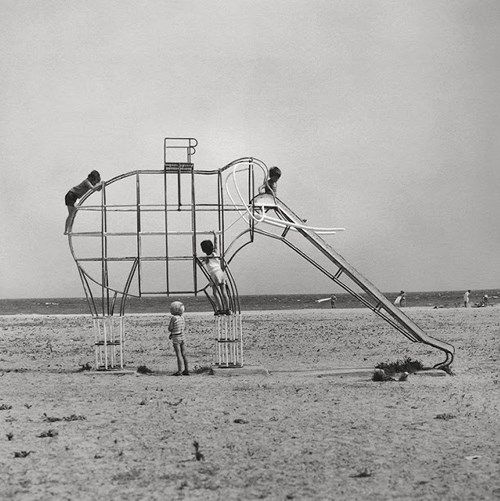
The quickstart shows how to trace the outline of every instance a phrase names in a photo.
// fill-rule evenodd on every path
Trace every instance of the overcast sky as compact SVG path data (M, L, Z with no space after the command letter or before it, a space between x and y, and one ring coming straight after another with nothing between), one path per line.
M328 239L350 263L384 291L499 288L500 284L500 1L380 0L141 1L137 0L51 1L0 0L0 111L1 229L0 298L81 296L83 292L63 231L65 217L64 194L95 168L107 179L130 170L162 167L162 139L166 136L192 136L200 140L195 160L196 169L214 169L247 154L283 169L278 195L296 211L316 226L346 226L347 232ZM328 282L276 241L259 243L234 262L233 271L241 293L316 292L329 290Z

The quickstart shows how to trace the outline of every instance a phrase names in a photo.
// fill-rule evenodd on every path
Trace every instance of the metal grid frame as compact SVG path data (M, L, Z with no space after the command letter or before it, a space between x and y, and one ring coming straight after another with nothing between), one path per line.
M82 205L92 192L87 193L77 206L77 211L90 210L100 211L101 231L73 233L71 224L69 232L69 245L77 266L93 318L102 318L114 315L115 307L119 301L119 316L125 315L126 297L136 295L129 292L133 279L137 277L138 297L155 294L164 295L198 294L204 292L215 311L216 306L207 290L210 284L210 278L197 252L198 236L211 234L211 231L202 231L198 229L196 213L217 211L221 264L228 278L228 292L231 310L236 316L230 323L216 318L218 364L228 367L242 365L243 349L241 330L241 308L237 287L228 265L235 256L259 234L280 240L411 341L423 343L443 351L447 358L434 366L447 370L453 361L454 346L427 335L408 317L398 308L394 307L377 288L366 279L316 233L302 229L296 230L335 265L334 273L328 270L295 245L287 237L291 226L285 226L280 235L256 227L254 219L248 221L248 227L235 238L228 247L225 243L226 223L225 212L240 212L254 206L256 190L254 164L268 169L260 160L250 157L240 158L218 170L195 170L192 161L198 142L193 138L164 138L164 165L162 170L139 170L120 175L103 184L100 205ZM226 203L223 182L223 172L242 164L248 169L247 184L248 199L241 204ZM129 176L135 176L136 194L135 204L123 205L107 205L106 187ZM142 286L142 264L149 261L165 261L165 291L145 291ZM193 288L188 290L173 290L170 286L170 262L192 260ZM141 201L141 178L150 175L162 176L163 190L163 204L146 204ZM110 211L136 211L136 232L108 232L108 215ZM196 202L195 179L204 176L217 176L217 199L212 203L202 204ZM110 256L108 250L109 237L131 236L136 238L136 252L133 256L119 257ZM72 238L91 237L100 238L101 256L80 259L75 252ZM131 266L123 287L119 289L112 288L109 283L108 264L115 261L130 262ZM191 235L191 255L172 256L169 247L169 235L175 234ZM142 239L151 235L159 235L165 237L164 256L145 256L142 250ZM164 215L164 231L143 232L141 214L149 211L161 211ZM191 228L184 231L168 231L171 213L190 211ZM283 222L293 224L302 220L279 200L274 198L278 206L271 208ZM83 265L87 261L101 262L101 278L99 283L85 271ZM185 151L185 162L172 162L169 153L180 149ZM181 196L184 179L190 183L190 201L183 201ZM242 236L249 236L226 260L225 250L231 248ZM177 189L176 201L167 200L167 191L172 182ZM341 276L349 278L353 284L361 289L364 295L357 293ZM205 287L199 288L199 270L208 281ZM229 343L239 343L240 348L232 347L234 356L227 351ZM100 287L100 299L92 291L92 285ZM236 325L240 333L232 332ZM120 330L120 342L124 335ZM98 339L96 344L103 345Z

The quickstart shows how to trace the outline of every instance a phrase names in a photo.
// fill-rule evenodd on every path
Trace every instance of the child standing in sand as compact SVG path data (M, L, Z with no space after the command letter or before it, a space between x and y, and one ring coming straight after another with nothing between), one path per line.
M217 315L230 315L229 300L226 289L227 279L225 272L222 270L220 257L218 253L217 235L215 231L213 231L214 239L213 244L211 240L205 240L201 242L201 248L206 255L203 259L204 262L212 282L213 293L217 309L215 313Z
M172 341L173 347L176 355L178 368L177 372L173 374L174 376L189 375L188 364L185 352L184 334L185 328L185 320L183 314L185 310L184 305L179 301L173 301L170 306L170 311L171 315L168 329L170 333L169 337ZM183 367L182 363L184 363L184 370L181 368Z
M65 204L68 210L68 215L65 224L65 229L64 234L68 234L69 227L76 211L75 206L76 201L88 192L89 190L93 189L102 190L101 178L99 172L95 170L93 170L84 181L69 190L65 197Z

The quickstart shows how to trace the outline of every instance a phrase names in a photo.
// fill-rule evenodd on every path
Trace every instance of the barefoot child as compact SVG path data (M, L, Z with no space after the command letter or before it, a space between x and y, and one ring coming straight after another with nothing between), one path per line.
M74 206L76 201L84 195L90 190L96 188L100 191L102 189L101 178L99 172L95 170L93 170L84 181L69 190L65 197L65 204L68 209L68 215L65 224L65 229L64 234L67 234L73 217L76 210Z
M177 372L173 374L174 376L189 375L187 357L186 359L184 344L184 340L185 320L183 314L185 309L183 304L177 300L171 303L170 308L171 316L168 328L170 333L169 337L172 341L173 347L176 355L178 368ZM184 364L184 370L182 370L182 361Z
M203 259L204 262L212 282L213 293L217 309L216 315L225 314L230 314L229 305L229 300L226 289L227 277L221 267L220 260L220 256L218 255L217 240L217 236L215 231L213 231L214 238L214 242L207 240L202 241L200 245L203 251L207 255Z

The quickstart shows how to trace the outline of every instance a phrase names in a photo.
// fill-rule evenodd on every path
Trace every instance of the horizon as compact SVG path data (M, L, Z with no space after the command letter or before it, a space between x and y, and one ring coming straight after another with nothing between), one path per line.
M328 297L332 295L332 292L326 292L305 292L277 293L253 294L240 294L239 297L246 297L250 296L254 297L265 296L315 296ZM0 298L0 301L29 300L38 300L45 299L86 300L86 296L39 296L37 297L24 297ZM128 300L140 300L167 299L175 297L191 297L204 298L204 294L200 293L196 296L193 294L171 294L170 296L158 294L156 295L134 296L130 296ZM464 293L467 289L444 289L442 290L421 290L419 291L405 290L405 294L415 294L422 293L426 294L435 293ZM499 287L470 289L472 296L475 292L480 294L496 291L500 292L500 285ZM397 295L401 291L395 290L393 291L380 291L385 295ZM343 295L354 297L348 292L342 291L340 292L334 292L334 296ZM360 292L361 296L365 293Z

